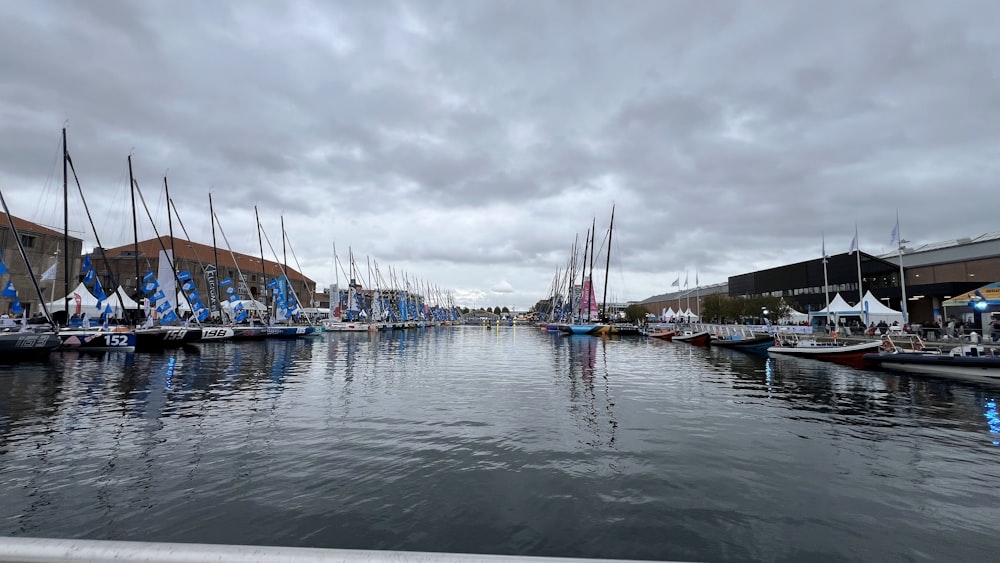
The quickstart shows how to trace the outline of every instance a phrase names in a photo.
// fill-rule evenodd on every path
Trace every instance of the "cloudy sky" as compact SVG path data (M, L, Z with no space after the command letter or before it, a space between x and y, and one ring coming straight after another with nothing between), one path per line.
M583 237L595 217L601 247L616 205L608 299L636 301L667 290L679 273L704 284L725 281L729 275L818 257L823 235L830 253L847 252L857 222L863 251L886 252L897 209L904 238L919 244L999 230L996 197L1000 175L1000 2L623 1L209 2L8 1L0 2L0 181L14 214L45 224L61 225L60 127L68 123L70 151L104 246L124 245L132 238L126 156L133 153L135 174L160 228L166 232L163 174L191 238L211 244L207 192L235 251L258 253L253 205L279 254L281 215L302 270L322 284L334 282L333 244L345 263L348 247L366 272L369 256L386 278L389 268L455 293L461 304L527 307L545 296L557 268L566 267L574 237ZM95 237L78 214L70 225L92 245ZM141 237L153 237L149 220L141 218ZM594 277L603 279L603 250Z

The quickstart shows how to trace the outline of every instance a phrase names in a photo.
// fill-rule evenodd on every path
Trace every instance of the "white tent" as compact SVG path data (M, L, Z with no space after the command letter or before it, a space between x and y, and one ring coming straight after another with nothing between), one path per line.
M117 292L111 292L108 296L106 303L114 312L120 309L138 309L139 305L137 302L130 298L123 287L119 285ZM122 301L120 304L118 295L122 295Z
M853 307L847 303L839 293L837 293L828 306L821 310L812 312L811 316L827 316L828 314L832 314L840 316L851 315L860 315L863 313L859 308Z
M88 317L93 317L98 314L97 309L98 300L88 289L82 281L78 286L69 293L69 315L87 313ZM46 303L46 307L50 313L66 311L65 297Z
M892 324L894 321L900 324L904 323L902 312L894 310L886 306L878 299L874 297L869 290L864 296L861 308L861 314L862 320L869 324L873 322L877 323L884 321L888 324Z
M670 308L666 309L662 314L662 320L665 321L669 321L674 317L677 315L672 308L671 306Z
M677 314L677 316L684 319L685 321L698 322L700 317L692 312L689 307L685 312Z
M800 312L794 309L790 308L787 313L781 320L782 321L793 323L799 323L804 321L808 321L809 315Z
M247 312L252 311L267 312L267 307L262 303L252 299L241 300L231 303L228 301L222 301L222 309L228 313L231 313L232 309L236 303L240 303Z

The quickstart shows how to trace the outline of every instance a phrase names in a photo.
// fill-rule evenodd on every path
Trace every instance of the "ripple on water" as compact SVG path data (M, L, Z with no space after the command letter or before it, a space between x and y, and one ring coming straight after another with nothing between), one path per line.
M57 354L48 362L12 365L0 375L0 476L5 486L0 522L4 534L544 555L712 560L835 559L902 560L913 559L988 560L1000 544L992 531L1000 470L988 411L994 390L787 358L772 359L653 340L607 340L552 335L530 328L487 330L471 327L212 345L162 354Z

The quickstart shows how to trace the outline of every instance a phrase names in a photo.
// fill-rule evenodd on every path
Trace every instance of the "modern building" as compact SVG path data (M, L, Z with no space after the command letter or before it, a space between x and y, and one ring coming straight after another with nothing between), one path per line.
M120 284L132 298L137 300L143 297L137 289L137 281L148 271L159 272L159 260L164 250L172 250L174 257L174 269L178 272L187 271L191 273L197 291L205 297L204 302L208 307L216 291L215 280L231 279L241 299L255 299L270 306L271 291L267 287L267 282L286 273L293 289L304 307L318 306L311 303L316 291L316 283L293 269L283 268L282 264L252 256L181 239L163 236L138 242L137 248L131 244L108 249L95 248L90 256L92 264L100 277L104 288L113 288ZM245 284L240 281L240 274L247 280Z
M923 324L944 317L943 302L950 298L1000 280L1000 232L967 238L945 241L909 248L904 240L901 251L878 256L863 253L844 253L828 257L825 270L822 258L731 276L727 283L653 296L640 302L650 313L657 314L665 308L686 309L689 297L692 312L700 315L700 300L693 297L695 290L701 298L714 293L724 293L732 297L776 296L784 298L788 304L802 312L816 311L826 307L827 291L831 300L838 292L850 304L856 304L864 291L869 291L889 307L901 311L904 287L909 322ZM900 283L900 258L903 266L905 285ZM859 288L859 255L861 288Z
M64 241L64 233L11 215L32 270L41 288L46 301L63 296L66 283L64 256L69 255L69 284L71 289L78 283L81 264L82 239L68 236L68 251ZM9 280L17 290L19 300L27 315L41 311L41 304L20 254L7 215L0 211L0 248L9 276L0 276L0 283L6 286ZM0 313L10 314L14 299L0 296ZM54 279L41 279L46 272L52 272ZM55 264L55 271L50 270Z

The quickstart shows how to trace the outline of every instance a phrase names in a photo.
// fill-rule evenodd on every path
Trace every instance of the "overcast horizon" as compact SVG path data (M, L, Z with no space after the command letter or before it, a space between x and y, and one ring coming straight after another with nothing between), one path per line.
M607 299L621 303L671 291L674 279L708 286L739 274L820 257L848 251L857 226L862 251L877 255L892 251L890 236L898 212L902 237L913 246L1000 230L993 205L1000 166L998 64L1000 2L953 2L670 2L298 2L294 3L51 1L0 4L0 181L13 215L46 225L62 225L61 127L68 125L69 150L105 248L132 242L127 155L161 234L166 233L163 175L191 239L211 245L208 192L234 251L258 255L254 204L268 237L281 253L281 217L302 272L324 287L334 283L333 246L345 266L350 248L365 279L368 260L454 294L459 305L526 308L546 297L557 269L566 268L572 244L596 221L597 244L606 239L612 204L616 207ZM97 243L73 194L71 228L89 250ZM598 295L604 291L604 253L593 265ZM154 237L150 221L139 211L140 240Z

